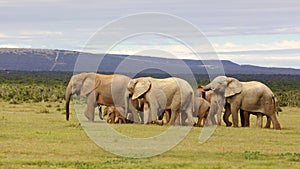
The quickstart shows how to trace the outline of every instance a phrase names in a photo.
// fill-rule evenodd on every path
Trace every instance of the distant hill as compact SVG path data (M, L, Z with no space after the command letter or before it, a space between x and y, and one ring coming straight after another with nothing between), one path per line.
M143 71L149 71L146 73L158 73L163 72L160 70L170 70L171 73L180 73L188 67L193 73L200 74L207 74L207 70L211 71L221 68L217 66L222 64L226 74L281 74L300 75L300 69L282 68L276 68L262 67L250 65L239 65L227 60L208 60L204 61L183 59L184 60L144 56L134 56L110 54L105 56L100 54L80 53L81 52L62 50L34 49L12 49L2 48L0 51L0 70L15 70L38 71L73 71L76 62L79 55L83 56L87 61L91 58L97 58L101 57L103 59L98 68L98 72L114 72L126 62L127 66L125 69L121 69L121 71L125 71L125 73L129 73L133 70L140 66L151 67L160 67L163 69L149 69ZM90 65L86 65L87 71ZM92 65L97 63L88 63Z

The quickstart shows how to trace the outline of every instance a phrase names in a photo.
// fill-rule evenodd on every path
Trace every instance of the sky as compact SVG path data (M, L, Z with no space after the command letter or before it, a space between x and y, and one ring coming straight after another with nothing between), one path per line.
M154 0L150 1L138 0L117 0L102 1L96 0L88 1L76 0L0 0L0 48L27 48L60 49L81 51L85 51L87 44L99 31L113 23L138 13L153 12L167 14L192 25L200 31L217 54L219 59L223 59L230 60L239 64L248 64L271 67L281 67L300 68L300 1L294 0L253 0L249 1L233 0L187 0L183 1L175 0L166 0L162 1ZM124 39L110 49L110 53L127 54L141 54L145 53L149 55L146 51L150 49L167 51L181 58L191 58L191 52L184 47L184 42L179 43L178 39L158 34L135 35ZM212 51L203 50L200 54L204 55ZM119 29L115 29L111 33L117 34Z

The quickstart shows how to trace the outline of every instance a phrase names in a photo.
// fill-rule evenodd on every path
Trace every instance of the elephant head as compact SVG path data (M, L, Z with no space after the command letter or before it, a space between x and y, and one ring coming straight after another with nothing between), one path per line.
M74 94L82 96L87 96L91 94L95 89L98 84L96 84L95 77L96 79L96 74L94 73L79 73L81 74L73 75L71 78L67 87L65 95L66 103L66 120L69 120L69 105L71 96ZM95 101L95 95L91 96Z
M202 88L206 91L209 90L214 90L212 91L224 94L225 97L229 97L239 93L242 91L242 83L236 79L234 78L223 76L217 76L212 82Z
M151 83L148 79L142 78L140 79L134 79L130 81L127 88L128 88L128 90L132 95L132 100L134 100L140 97L148 91L151 87Z

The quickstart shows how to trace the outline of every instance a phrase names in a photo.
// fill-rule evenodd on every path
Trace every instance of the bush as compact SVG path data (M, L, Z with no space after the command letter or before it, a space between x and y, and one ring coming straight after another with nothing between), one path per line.
M258 157L260 153L260 152L255 151L257 152L245 151L242 155L244 159L250 159L248 160L253 159L258 159Z

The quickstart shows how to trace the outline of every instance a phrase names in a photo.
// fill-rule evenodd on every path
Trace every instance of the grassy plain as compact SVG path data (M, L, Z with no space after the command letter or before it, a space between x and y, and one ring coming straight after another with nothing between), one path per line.
M207 142L200 144L198 139L202 128L193 128L184 140L171 150L162 154L148 158L139 159L120 157L110 153L97 146L94 142L90 140L81 127L74 112L71 114L70 121L65 121L64 107L64 103L54 102L11 104L7 102L0 102L0 168L28 168L32 169L39 168L148 168L254 168L300 168L300 108L283 107L283 111L279 115L279 120L282 126L282 130L262 129L254 127L256 121L253 115L251 118L251 128L227 128L223 125L217 128L213 135ZM130 133L131 136L142 137L146 137L150 133L146 131L159 132L164 130L165 126L130 124L116 124L111 125L118 131Z

